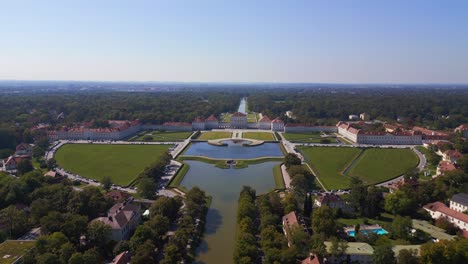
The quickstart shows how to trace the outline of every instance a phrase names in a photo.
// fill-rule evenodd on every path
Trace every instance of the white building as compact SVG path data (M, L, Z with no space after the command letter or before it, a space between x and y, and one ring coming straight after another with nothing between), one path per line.
M391 132L377 131L365 131L354 127L349 123L340 121L337 125L339 134L356 143L361 144L386 145L418 145L422 144L422 137L420 132L416 131L395 131Z
M272 126L272 122L270 118L267 117L269 116L264 115L258 122L258 128L260 129L271 130Z
M468 212L468 194L462 193L458 193L460 194L455 194L450 201L450 208L453 210L464 213L464 212Z
M206 124L204 119L200 117L197 117L192 123L192 129L195 130L205 130L206 128Z
M239 112L235 112L237 113L232 114L230 118L230 127L232 128L239 129L243 129L247 128L248 123L246 114Z
M109 127L103 128L92 128L92 123L84 123L80 125L76 125L70 128L66 127L55 131L49 131L48 136L50 140L72 139L75 140L118 140L127 137L136 133L141 130L141 125L139 121L113 120L109 120Z
M283 121L278 117L276 118L272 121L272 131L278 131L283 132L285 127L285 125Z
M212 115L205 120L205 125L206 129L215 129L219 127L219 122L217 118L213 115Z
M338 195L332 194L326 194L322 196L321 196L314 201L314 207L328 206L329 207L333 209L337 208L338 209L345 211L349 210L349 207L347 206L345 201L341 199Z
M370 115L367 113L361 113L359 116L360 119L364 121L369 121L370 119Z
M351 114L353 115L349 115L348 118L350 120L359 120L359 116L357 115Z
M462 230L464 235L468 234L468 215L458 211L452 208L447 207L446 205L440 202L433 202L422 207L429 212L432 218L435 219L444 218L453 224L457 227ZM455 201L453 202L457 203L460 201Z

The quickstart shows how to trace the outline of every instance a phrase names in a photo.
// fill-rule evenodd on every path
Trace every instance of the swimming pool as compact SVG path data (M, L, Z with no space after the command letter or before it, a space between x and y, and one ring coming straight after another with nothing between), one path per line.
M360 233L366 234L367 236L368 232L371 232L376 233L378 235L383 235L388 234L388 232L382 228L376 228L374 229L366 229L360 230ZM353 230L351 230L346 232L349 236L354 237L355 235L355 231Z

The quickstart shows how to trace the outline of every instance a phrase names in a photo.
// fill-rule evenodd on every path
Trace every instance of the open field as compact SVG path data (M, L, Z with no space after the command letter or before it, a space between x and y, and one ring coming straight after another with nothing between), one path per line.
M363 150L356 148L345 148L323 147L301 147L299 148L304 155L308 164L309 164L327 189L343 189L348 187L350 182L350 177L343 175L342 172L359 154Z
M242 137L247 139L251 139L267 141L276 140L273 134L268 132L246 132L242 134Z
M0 244L0 264L9 264L14 263L31 249L35 246L35 241L24 241L8 240Z
M419 161L417 155L410 149L379 149L366 149L362 155L349 171L348 176L356 176L362 179L365 184L374 184L399 176L408 170L416 167Z
M316 147L302 147L299 148L304 155L308 164L312 167L314 171L327 189L344 189L349 187L350 177L355 176L361 178L365 184L374 184L399 176L409 169L416 167L418 163L418 159L415 153L409 149L382 149L376 148L363 150L355 148ZM348 166L352 165L346 173L346 175L343 174ZM362 155L358 155L362 152Z
M201 133L201 135L196 139L203 140L211 140L218 139L231 138L231 132L217 132L211 131L209 132L205 132Z
M137 136L130 139L130 141L142 141L153 142L151 141L158 142L162 142L181 141L186 139L193 133L191 132L185 132L165 131L144 131ZM145 139L146 136L150 136L153 138L151 139Z
M58 150L55 157L59 166L70 172L92 179L101 180L105 176L111 177L113 183L125 186L131 183L143 169L158 159L158 157L168 150L172 146L168 145L113 145L91 144L67 144Z

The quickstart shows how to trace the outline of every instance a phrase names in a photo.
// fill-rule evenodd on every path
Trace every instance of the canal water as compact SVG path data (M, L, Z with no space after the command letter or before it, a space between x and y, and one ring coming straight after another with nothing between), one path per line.
M239 112L246 114L247 114L246 111L246 107L247 101L245 97L243 98L242 98L239 106L238 111Z
M249 147L250 146L242 146L247 141L237 141L227 140L222 142L228 144L228 146L217 146L211 145L206 142L193 142L190 148L182 155L204 156L212 158L229 159L249 159L261 157L283 157L283 154L278 143L265 143L261 145Z
M203 241L197 250L197 256L196 263L216 264L223 263L232 263L234 247L236 223L237 202L241 188L245 185L250 186L257 190L257 195L267 192L275 188L273 173L273 167L280 162L267 162L248 166L247 168L241 169L222 169L218 168L213 165L197 161L184 161L191 167L181 183L181 185L187 188L198 186L213 198L207 216L206 228Z

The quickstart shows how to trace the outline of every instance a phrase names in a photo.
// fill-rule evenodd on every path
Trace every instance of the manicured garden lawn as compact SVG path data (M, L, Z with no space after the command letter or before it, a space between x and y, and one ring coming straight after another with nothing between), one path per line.
M92 179L100 180L105 176L111 177L113 183L124 186L130 184L138 175L146 167L156 160L172 146L170 145L118 145L86 144L67 144L58 150L55 157L59 166L70 172Z
M242 137L247 139L264 140L275 140L275 138L273 134L268 132L247 132L242 134Z
M383 149L374 148L370 149L367 149L359 159L348 172L348 176L356 176L362 179L365 184L374 184L399 176L408 170L417 166L419 160L416 154L411 149Z
M153 131L149 132L144 132L140 134L137 138L131 140L134 141L147 141L151 142L153 141L158 142L177 141L181 141L186 139L193 133L191 132L186 132L166 131ZM154 139L150 140L145 140L144 137L148 135L149 135Z
M231 138L231 132L217 132L211 131L209 132L205 132L201 133L201 135L196 139L205 140L222 139L227 138Z
M35 241L24 241L8 240L0 244L0 264L8 264L13 263L18 260L21 256L25 255L28 251L34 247L35 243Z
M356 148L349 148L345 147L341 148L329 147L301 147L299 148L304 155L308 164L312 167L317 176L327 189L344 189L349 187L350 177L343 175L342 172L359 154L363 150Z
M254 113L249 113L248 112L247 117L248 122L255 123L257 121L256 118L256 114Z

